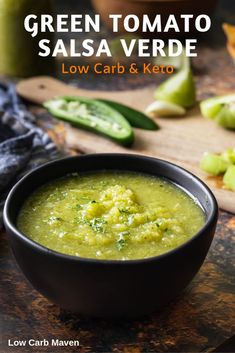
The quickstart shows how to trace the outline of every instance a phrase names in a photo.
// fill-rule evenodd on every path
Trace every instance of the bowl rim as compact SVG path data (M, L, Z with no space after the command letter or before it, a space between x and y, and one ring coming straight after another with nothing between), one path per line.
M165 258L174 254L185 248L196 239L203 235L203 233L212 227L214 223L216 223L218 216L218 205L215 196L207 185L195 175L183 168L175 164L162 159L144 155L131 153L90 153L92 154L78 155L60 158L43 164L27 173L13 186L9 193L5 202L3 213L3 219L6 230L10 230L13 234L25 242L29 247L33 247L38 252L42 252L48 256L53 256L60 259L75 262L83 262L102 265L132 265L144 263L148 263ZM107 259L101 259L89 258L65 254L49 248L33 240L19 230L10 217L9 212L11 204L14 200L14 195L17 190L27 179L32 177L40 171L44 169L53 167L56 164L61 164L68 160L73 160L89 158L100 158L113 157L113 156L121 158L133 158L156 162L160 163L172 168L178 172L188 176L202 188L205 190L212 207L208 218L202 228L194 235L185 242L175 248L172 249L159 255L149 257L145 258L125 260ZM183 188L187 191L193 196L195 196L187 188ZM168 177L167 179L171 181Z

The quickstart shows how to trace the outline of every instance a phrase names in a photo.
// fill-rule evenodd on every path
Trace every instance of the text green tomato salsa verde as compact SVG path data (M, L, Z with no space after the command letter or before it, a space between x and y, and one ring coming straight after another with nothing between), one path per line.
M18 228L27 236L46 247L65 254L88 258L122 260L141 259L158 255L175 248L185 242L199 231L205 222L204 214L200 206L185 192L177 186L166 180L147 175L128 172L100 172L92 174L72 174L48 183L37 190L25 201L18 218Z

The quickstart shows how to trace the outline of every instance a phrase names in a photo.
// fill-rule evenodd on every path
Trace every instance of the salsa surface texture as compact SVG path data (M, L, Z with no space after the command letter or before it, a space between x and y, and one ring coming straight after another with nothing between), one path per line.
M148 175L128 172L100 172L92 174L71 174L44 185L35 191L25 202L19 214L17 223L19 230L33 240L46 247L65 254L89 258L102 259L125 260L140 259L159 255L175 248L188 240L200 230L205 222L204 212L198 204L186 192L167 180Z

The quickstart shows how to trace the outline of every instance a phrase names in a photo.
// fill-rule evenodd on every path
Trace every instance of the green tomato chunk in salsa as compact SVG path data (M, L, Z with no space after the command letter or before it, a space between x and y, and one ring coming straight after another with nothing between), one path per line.
M19 214L18 221L19 230L36 242L48 248L65 254L88 258L122 260L141 259L159 255L177 247L188 240L200 230L205 222L204 212L196 201L180 188L169 181L144 174L126 172L99 172L92 174L74 174L55 180L39 188L26 200Z

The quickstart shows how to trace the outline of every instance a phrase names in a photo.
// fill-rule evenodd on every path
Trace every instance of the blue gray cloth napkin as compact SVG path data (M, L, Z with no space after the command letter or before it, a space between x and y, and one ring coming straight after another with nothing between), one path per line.
M14 85L10 85L0 84L0 229L2 226L2 213L5 200L10 189L18 179L31 170L46 162L59 157L59 153L55 145L49 137L43 130L36 126L36 121L35 116L28 111L17 95Z

